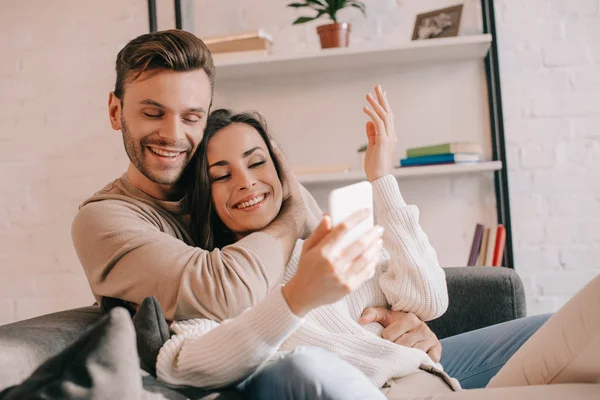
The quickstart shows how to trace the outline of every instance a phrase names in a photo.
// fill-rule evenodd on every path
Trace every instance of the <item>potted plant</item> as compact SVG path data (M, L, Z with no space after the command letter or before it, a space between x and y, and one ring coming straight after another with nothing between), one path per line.
M366 16L365 6L363 1L355 0L303 0L305 1L288 4L288 7L297 8L308 8L317 13L315 16L309 17L306 16L297 18L293 23L295 25L312 21L324 16L328 17L333 22L329 24L321 25L316 28L320 38L321 48L348 47L349 43L349 35L351 28L351 24L344 22L338 22L337 13L342 9L348 7L353 7L358 9Z

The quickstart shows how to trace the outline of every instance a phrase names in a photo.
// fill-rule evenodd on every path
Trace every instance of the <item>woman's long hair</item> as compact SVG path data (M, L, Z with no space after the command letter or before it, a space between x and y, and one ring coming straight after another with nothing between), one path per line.
M186 207L190 214L190 232L196 245L204 249L211 251L216 248L221 248L235 242L236 238L234 233L222 223L216 212L212 199L212 192L207 157L207 146L209 141L217 132L234 123L242 123L251 126L259 133L265 144L277 172L279 179L281 180L280 166L275 156L264 118L257 112L247 112L235 114L229 109L219 109L214 111L209 115L203 138L186 170L184 181L186 186Z

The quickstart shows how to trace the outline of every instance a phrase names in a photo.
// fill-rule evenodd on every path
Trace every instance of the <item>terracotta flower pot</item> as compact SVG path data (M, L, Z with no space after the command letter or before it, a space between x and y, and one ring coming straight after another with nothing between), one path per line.
M345 23L335 23L323 25L317 27L317 32L319 35L321 44L321 48L325 49L325 48L348 47L349 43L349 37L351 29L351 24L343 22Z

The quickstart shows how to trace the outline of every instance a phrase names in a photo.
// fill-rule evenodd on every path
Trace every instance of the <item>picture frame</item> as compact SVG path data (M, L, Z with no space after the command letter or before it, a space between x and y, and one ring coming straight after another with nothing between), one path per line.
M462 4L418 14L416 18L413 31L412 40L422 40L436 38L453 37L458 35L463 8L463 4Z

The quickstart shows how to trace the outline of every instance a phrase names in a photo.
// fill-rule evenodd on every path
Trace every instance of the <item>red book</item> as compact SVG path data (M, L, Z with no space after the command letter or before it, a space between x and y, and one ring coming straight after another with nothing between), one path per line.
M504 253L506 234L506 230L504 226L500 224L497 228L496 240L492 264L494 266L500 266L502 262Z

